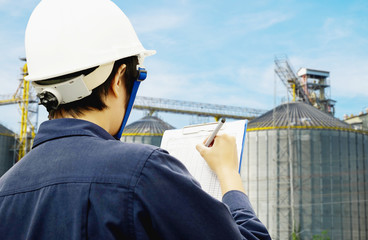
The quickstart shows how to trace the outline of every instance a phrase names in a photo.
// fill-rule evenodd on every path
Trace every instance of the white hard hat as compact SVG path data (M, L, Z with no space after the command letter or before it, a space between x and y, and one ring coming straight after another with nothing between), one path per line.
M25 79L31 81L40 81L76 72L101 65L106 66L104 69L110 69L112 63L119 59L132 56L137 56L141 65L145 56L153 55L155 51L146 50L142 45L137 36L130 22L123 12L114 3L109 0L42 0L32 13L28 23L25 35L25 47L29 74ZM106 79L99 78L102 82L91 84L95 87L103 83Z

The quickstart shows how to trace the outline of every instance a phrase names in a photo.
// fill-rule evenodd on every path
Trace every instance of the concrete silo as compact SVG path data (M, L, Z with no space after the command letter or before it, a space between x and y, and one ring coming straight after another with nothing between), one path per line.
M281 105L257 118L249 122L243 162L241 172L245 187L254 208L261 220L268 228L273 239L291 239L293 234L300 239L312 239L314 235L320 235L324 230L331 239L368 239L367 219L368 207L367 201L368 197L367 184L368 174L367 170L368 158L368 133L352 129L349 125L309 105L302 103L294 102Z
M15 147L16 141L15 134L10 130L0 124L0 176L2 176L8 169L12 167L15 161Z
M138 143L149 144L157 146L160 146L162 137L165 130L173 129L174 127L155 116L147 116L143 118L126 126L122 135L121 141L131 143Z

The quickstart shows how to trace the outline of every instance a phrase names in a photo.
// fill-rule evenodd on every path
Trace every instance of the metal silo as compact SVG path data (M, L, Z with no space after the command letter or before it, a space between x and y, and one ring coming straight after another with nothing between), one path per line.
M2 176L8 169L12 167L15 161L15 142L16 144L15 134L10 130L6 128L2 125L0 123L0 176Z
M311 239L316 235L320 235L324 232L332 239L368 239L367 218L367 203L368 195L366 183L368 176L367 170L368 158L368 132L354 130L347 124L307 104L295 102L281 105L259 117L249 122L244 156L241 173L247 193L260 219L268 228L273 239L292 239L293 233L296 239Z
M174 127L155 116L147 116L143 118L126 126L122 135L121 141L131 143L138 143L149 144L157 146L160 146L162 137L165 130L173 129Z

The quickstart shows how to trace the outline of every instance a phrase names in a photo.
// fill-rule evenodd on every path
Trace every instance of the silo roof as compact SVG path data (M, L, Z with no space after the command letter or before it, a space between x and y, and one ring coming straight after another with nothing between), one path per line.
M301 102L292 102L288 103L282 104L275 108L269 111L255 119L249 122L248 127L249 130L261 130L279 128L302 128L329 129L350 130L354 129L348 124L326 113L321 111L314 107L308 104Z
M160 119L160 118L153 116L147 116L126 126L123 132L122 136L130 136L132 135L137 136L162 136L165 130L172 129L174 129L174 127Z
M10 136L14 136L15 134L15 133L7 128L1 124L0 125L0 135Z

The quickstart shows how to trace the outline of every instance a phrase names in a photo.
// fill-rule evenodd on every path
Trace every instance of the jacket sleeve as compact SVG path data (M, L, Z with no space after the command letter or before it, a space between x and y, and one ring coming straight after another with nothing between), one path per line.
M242 235L246 239L271 239L268 232L266 228L258 218L255 213L247 196L243 193L239 191L228 191L223 197L222 201L228 206L231 213Z
M163 150L159 149L154 151L146 162L142 170L134 190L135 195L134 212L134 224L138 240L140 234L152 237L154 239L266 239L270 239L266 228L259 220L252 209L248 199L242 192L232 191L224 195L224 203L215 199L203 191L197 181L193 178L182 164Z

